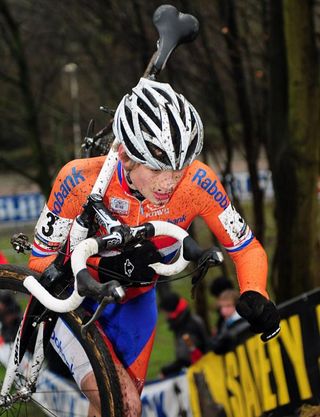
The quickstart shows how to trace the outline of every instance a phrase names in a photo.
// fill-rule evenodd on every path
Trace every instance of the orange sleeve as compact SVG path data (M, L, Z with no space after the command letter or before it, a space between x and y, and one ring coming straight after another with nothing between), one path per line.
M90 193L102 165L105 157L76 160L67 163L60 171L55 180L47 203L44 207L35 228L35 234L32 249L32 253L29 260L29 267L38 272L43 272L45 268L51 264L68 236L72 223L76 216L81 213L82 207Z
M197 203L198 207L198 212L220 243L226 250L232 259L236 267L237 277L241 293L248 290L254 290L259 292L265 296L267 296L266 288L268 265L266 252L254 236L250 228L231 203L224 188L215 172L206 165L198 161L193 166L190 175L193 196L192 201Z
M34 256L36 255L31 255L29 259L28 266L28 267L34 271L41 273L53 262L57 255L56 254L54 255L48 256L41 258Z
M240 291L240 293L250 290L254 290L269 298L266 289L267 281L268 265L266 252L256 238L249 245L238 252L235 252L230 255L234 262L236 268Z

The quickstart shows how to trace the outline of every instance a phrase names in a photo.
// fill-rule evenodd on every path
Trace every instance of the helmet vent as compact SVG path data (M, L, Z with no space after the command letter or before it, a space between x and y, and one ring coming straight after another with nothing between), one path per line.
M179 126L178 126L176 121L169 108L167 106L167 111L169 119L171 136L176 158L178 159L180 155L181 139L181 137L179 131Z
M171 166L170 160L169 159L165 152L153 143L149 142L146 143L146 144L150 152L156 159L157 160L164 164L168 166Z
M125 107L125 111L126 119L130 127L131 131L135 131L134 130L132 115L131 111L126 105Z
M143 118L139 115L138 114L138 119L140 124L141 130L147 133L152 137L156 137L156 135L152 130L147 124Z
M147 89L143 89L142 91L143 93L154 107L156 108L160 105L159 104L153 96Z
M139 159L141 159L141 155L140 154L132 143L128 136L122 123L121 123L120 127L122 136L124 140L125 145L130 153L134 156Z
M183 100L177 95L177 97L179 104L180 112L180 116L182 120L184 125L186 125L186 116L184 104Z
M185 159L185 161L189 161L190 159L195 153L198 142L198 134L196 134L189 146L187 152Z
M137 105L145 114L147 116L157 125L160 130L161 128L161 122L158 117L154 114L153 110L140 98L138 98L137 103ZM139 120L142 120L140 117Z

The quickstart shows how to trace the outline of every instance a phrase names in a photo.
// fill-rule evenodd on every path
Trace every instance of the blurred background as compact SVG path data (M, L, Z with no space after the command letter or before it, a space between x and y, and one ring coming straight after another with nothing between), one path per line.
M171 83L175 90L184 94L198 109L205 127L205 144L202 159L217 170L233 202L249 223L255 234L266 248L269 256L270 291L276 301L281 302L318 286L320 281L319 173L320 169L319 32L320 1L292 0L187 0L170 2L181 11L195 15L200 23L200 33L194 42L178 47L158 80ZM110 117L98 109L102 104L114 110L122 97L136 85L156 48L158 34L152 22L153 12L163 2L152 0L68 0L0 0L0 150L0 196L38 193L47 198L55 174L64 163L80 155L80 147L90 119L95 119L96 130L103 129ZM35 221L17 223L17 219L6 217L7 203L0 199L0 248L11 262L26 263L27 257L16 256L10 246L10 237L13 232L24 231L31 237ZM207 283L202 283L195 302L197 311L208 320ZM193 234L207 247L216 242L199 220L193 229ZM232 265L227 261L221 270L213 271L208 282L219 274L235 277ZM180 292L189 294L189 283L184 280L174 286Z

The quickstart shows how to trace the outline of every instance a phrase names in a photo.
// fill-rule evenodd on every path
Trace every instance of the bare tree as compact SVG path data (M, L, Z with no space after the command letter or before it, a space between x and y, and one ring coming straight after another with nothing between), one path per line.
M277 225L277 243L273 274L274 285L278 300L285 300L319 284L319 276L317 240L317 221L318 217L317 184L319 169L319 149L320 145L319 134L319 66L315 41L312 3L303 0L285 1L280 3L276 0L270 0L271 39L270 46L271 67L270 136L268 152L272 169L275 198L275 210Z
M37 171L34 176L29 174L21 169L21 172L36 182L38 182L43 190L49 192L50 186L50 177L48 173L46 157L41 140L37 107L31 87L31 77L30 70L25 52L20 29L18 22L14 18L5 0L0 0L0 15L1 13L0 28L3 39L11 55L16 70L17 78L5 73L0 73L0 77L20 90L22 100L24 105L25 113L25 122L37 164ZM6 157L2 155L1 162L7 167L20 171L19 167L14 167Z

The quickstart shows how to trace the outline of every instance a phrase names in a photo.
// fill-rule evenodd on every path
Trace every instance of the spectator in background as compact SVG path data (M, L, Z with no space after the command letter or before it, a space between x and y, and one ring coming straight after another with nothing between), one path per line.
M188 302L176 293L170 293L160 302L160 309L164 311L169 325L170 330L174 333L175 343L175 360L161 368L161 373L163 377L165 377L176 374L184 368L189 366L200 358L207 350L208 335L203 320L198 316L191 312Z
M9 263L7 259L4 254L0 251L0 264L7 264Z
M237 313L236 308L236 304L238 300L240 295L238 291L234 289L227 289L220 294L217 299L217 307L223 320L222 321L219 329L215 335L210 338L209 345L209 349L213 351L218 354L223 354L233 349L237 342L238 326L241 320L241 316Z
M228 278L224 276L219 276L212 282L209 288L210 292L210 293L213 297L218 298L223 291L230 289L234 289L234 285L232 281ZM220 312L219 307L216 307L217 315L218 315L216 324L216 328L213 330L213 334L218 333L224 321L224 317L222 316Z

